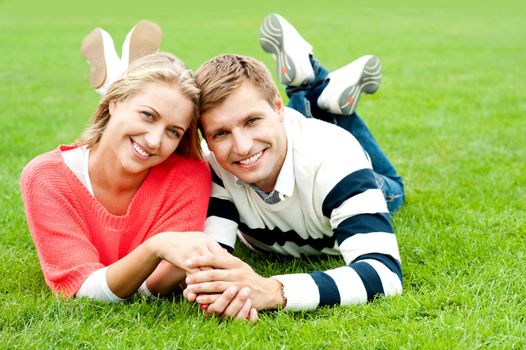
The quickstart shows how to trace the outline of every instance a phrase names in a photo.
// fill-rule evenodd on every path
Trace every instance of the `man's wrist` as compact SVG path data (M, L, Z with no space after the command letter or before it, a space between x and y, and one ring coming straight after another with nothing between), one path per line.
M272 282L273 287L271 295L273 296L273 300L270 308L275 309L281 309L285 308L287 302L287 298L285 293L283 284L278 280L274 278L269 278Z
M287 301L287 296L285 290L285 288L281 281L278 281L281 286L281 302L279 306L281 309L285 309L288 299Z

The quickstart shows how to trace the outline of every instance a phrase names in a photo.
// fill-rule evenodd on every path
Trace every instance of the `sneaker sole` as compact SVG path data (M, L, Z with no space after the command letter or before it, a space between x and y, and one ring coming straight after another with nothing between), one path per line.
M259 40L261 46L264 51L271 54L275 57L277 64L276 68L277 72L276 72L280 82L285 85L291 85L297 75L291 58L287 55L285 53L283 49L283 29L277 16L272 14L265 17L264 21L260 28Z
M358 83L344 90L339 99L339 107L342 113L342 114L349 115L353 113L357 105L361 93L374 94L378 89L380 85L382 75L381 72L381 65L379 59L373 56L365 63L365 65Z
M98 28L88 34L81 44L81 51L83 55L87 60L90 66L90 85L95 89L96 89L102 86L106 78L107 73L104 55L104 50L103 39L101 30Z
M131 34L129 45L129 57L128 64L144 56L155 53L159 50L162 39L162 31L158 25L148 20L141 20L134 28Z

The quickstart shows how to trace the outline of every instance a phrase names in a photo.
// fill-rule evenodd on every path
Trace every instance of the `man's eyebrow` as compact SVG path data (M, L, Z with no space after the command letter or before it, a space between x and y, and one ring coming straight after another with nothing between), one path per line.
M206 131L205 130L205 135L208 136L212 136L216 134L217 132L222 131L225 129L222 127L218 127L220 128L216 128Z
M265 112L261 110L257 109L253 110L252 110L246 113L246 115L244 119L248 119L255 116L259 116L264 114Z

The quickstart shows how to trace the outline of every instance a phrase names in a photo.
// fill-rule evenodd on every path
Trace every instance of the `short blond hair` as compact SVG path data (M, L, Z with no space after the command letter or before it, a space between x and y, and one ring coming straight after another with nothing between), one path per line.
M100 102L92 117L91 124L83 133L77 142L90 148L99 142L110 118L109 105L111 101L122 102L135 96L141 92L148 83L156 83L179 87L182 94L191 100L193 107L192 119L175 152L185 157L193 157L202 160L202 152L200 146L197 124L199 101L199 92L192 73L183 62L171 54L162 52L145 56L133 62L118 80L112 83Z
M274 108L274 104L278 91L270 73L263 63L250 57L233 54L225 54L213 58L199 67L195 74L195 78L197 85L201 91L199 108L201 114L219 105L230 95L245 82L251 83L255 87L260 90L264 99Z

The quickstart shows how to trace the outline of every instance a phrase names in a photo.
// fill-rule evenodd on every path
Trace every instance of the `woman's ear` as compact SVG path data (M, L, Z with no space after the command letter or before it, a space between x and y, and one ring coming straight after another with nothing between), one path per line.
M110 116L113 114L117 104L117 101L115 100L111 100L109 103L108 108Z

